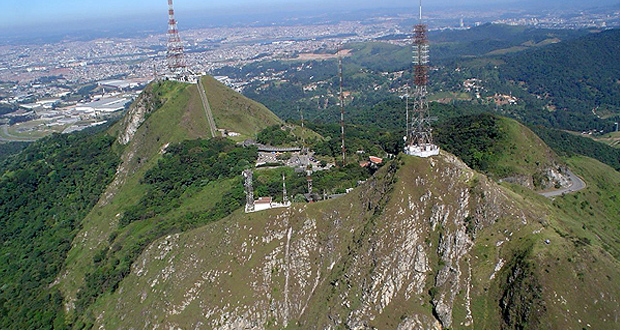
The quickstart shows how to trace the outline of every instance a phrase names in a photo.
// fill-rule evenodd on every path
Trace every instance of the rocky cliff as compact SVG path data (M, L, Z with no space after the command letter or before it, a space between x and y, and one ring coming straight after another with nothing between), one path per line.
M581 272L581 282L574 284L581 289L601 288L581 265L568 263L560 249L571 245L571 237L559 235L554 223L557 213L545 206L546 201L533 195L518 195L473 171L454 156L443 152L438 158L421 159L404 156L385 166L373 179L343 198L314 204L297 204L290 208L250 214L236 213L224 220L186 233L170 235L151 245L134 264L129 275L114 294L101 298L93 310L97 327L105 329L129 328L212 329L412 329L476 328L481 329L555 328L591 324L618 326L618 289L607 286L590 301L574 296L572 287L551 279L561 272L568 278ZM588 254L598 259L597 269L617 284L618 277L613 270L618 261L593 248ZM585 303L565 314L565 306L576 306L580 300ZM610 315L603 321L595 315ZM550 237L552 244L543 243Z

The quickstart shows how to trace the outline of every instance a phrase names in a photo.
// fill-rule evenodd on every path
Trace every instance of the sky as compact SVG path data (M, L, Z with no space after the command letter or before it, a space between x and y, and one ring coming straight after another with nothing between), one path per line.
M0 0L2 7L0 14L0 28L12 28L39 24L75 21L87 21L91 19L99 19L111 17L134 17L138 16L159 19L166 16L167 0ZM175 8L179 17L186 13L198 10L209 11L213 13L237 13L245 11L249 13L273 10L285 11L289 10L333 8L343 8L350 9L354 8L365 9L375 7L412 7L417 4L417 0L390 0L386 1L368 0L224 0L175 0ZM448 6L452 7L491 4L495 5L534 2L534 0L423 0L428 7L439 6ZM620 0L599 0L593 1L561 0L544 0L545 3L556 2L598 3L618 3Z
M138 15L166 15L167 0L1 0L3 9L0 13L0 27L12 27L39 23L62 22L78 18L85 19L96 19L123 15L127 16ZM331 1L323 0L189 0L175 0L175 9L179 15L186 10L207 9L224 12L248 7L257 9L261 7L265 10L272 8L286 9L287 7L296 8L303 6L318 8L327 6L336 7L340 6L345 7L357 6L364 8L379 4L383 7L406 6L412 6L415 1L392 0L390 1L348 0ZM516 0L426 0L430 4L452 4L513 2Z

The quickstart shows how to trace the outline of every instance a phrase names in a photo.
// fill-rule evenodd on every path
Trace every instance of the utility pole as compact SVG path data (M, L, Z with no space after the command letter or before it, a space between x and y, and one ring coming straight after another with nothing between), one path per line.
M342 61L341 50L339 47L338 51L339 67L339 72L340 94L341 120L341 140L342 156L342 160L343 168L346 164L346 153L345 142L344 119L344 106L343 83L343 78Z
M283 202L285 205L288 204L288 197L286 187L286 183L285 181L286 179L284 171L282 174L283 186Z
M298 109L300 113L301 121L301 126L302 130L301 134L302 138L302 154L305 147L305 142L304 125L304 120L303 113L302 109L298 106Z
M406 133L405 138L409 137L409 100L409 93L405 94L406 112Z
M244 185L245 189L246 197L246 213L248 212L252 212L255 210L252 181L253 181L253 172L251 169L247 169L243 171L243 175L245 179Z

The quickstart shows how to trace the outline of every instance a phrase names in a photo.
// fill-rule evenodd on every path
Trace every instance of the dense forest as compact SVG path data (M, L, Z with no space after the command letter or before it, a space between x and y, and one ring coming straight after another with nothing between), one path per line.
M435 130L435 138L437 143L445 150L456 155L472 168L481 172L486 172L495 160L498 150L502 145L503 141L506 137L504 132L500 128L497 117L490 114L481 114L453 118L436 125Z
M539 126L535 126L531 128L542 140L559 154L565 156L582 155L596 159L620 171L620 149L612 147L587 137L580 136L563 131Z
M287 145L293 142L297 141L297 138L291 134L289 130L278 125L274 125L266 128L257 134L257 142L262 144L274 146L282 146Z
M555 127L574 130L585 130L592 127L583 127L584 118L594 118L615 116L617 120L620 109L620 30L610 30L581 38L552 45L539 49L523 52L503 58L506 63L500 67L500 79L524 82L528 91L533 94L550 98L550 103L557 109L552 114L555 120ZM610 130L612 121L600 124L606 126L598 128Z
M120 158L111 148L115 138L101 134L89 135L84 134L54 135L32 144L21 153L7 160L0 179L0 305L0 329L47 329L64 327L63 299L59 290L52 285L61 270L73 239L80 229L80 223L95 204L115 173Z
M0 165L2 165L9 157L19 153L21 151L25 148L31 143L29 142L9 142L5 143L0 143Z

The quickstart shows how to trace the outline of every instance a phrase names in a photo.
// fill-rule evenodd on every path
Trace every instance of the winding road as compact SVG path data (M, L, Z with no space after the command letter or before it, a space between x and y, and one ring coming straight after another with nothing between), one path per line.
M4 125L2 125L2 134L0 134L0 141L11 142L33 142L37 140L39 139L37 138L19 137L11 134L8 130L8 126Z
M572 182L571 186L564 188L547 192L540 193L541 195L549 198L559 196L568 193L577 192L587 187L584 181L576 175L568 168L567 173L571 182Z

